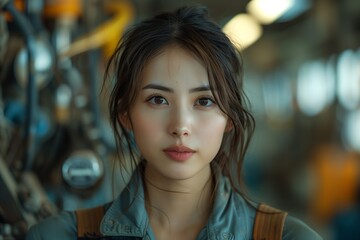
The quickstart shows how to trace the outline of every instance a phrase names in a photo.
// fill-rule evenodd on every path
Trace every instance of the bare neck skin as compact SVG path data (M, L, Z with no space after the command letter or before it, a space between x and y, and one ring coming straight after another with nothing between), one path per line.
M150 167L146 167L144 180L147 193L146 197L147 202L146 206L150 221L150 223L157 240L168 239L195 239L201 230L206 224L212 208L212 196L214 187L214 183L211 174L210 165L192 178L179 180L169 179L156 173Z

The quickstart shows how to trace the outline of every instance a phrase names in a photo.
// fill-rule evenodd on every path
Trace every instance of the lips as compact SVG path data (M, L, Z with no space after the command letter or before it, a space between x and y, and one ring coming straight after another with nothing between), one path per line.
M185 146L181 146L175 145L177 146L172 146L167 148L163 150L168 157L176 161L185 161L191 157L196 151L192 149Z

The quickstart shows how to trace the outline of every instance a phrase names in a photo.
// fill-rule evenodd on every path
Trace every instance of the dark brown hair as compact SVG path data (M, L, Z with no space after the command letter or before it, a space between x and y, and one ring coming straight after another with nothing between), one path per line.
M244 156L255 125L253 117L246 109L247 99L242 87L242 64L240 55L238 51L218 25L209 19L207 10L204 6L182 7L171 13L164 13L134 25L128 29L121 39L107 66L105 79L109 78L110 69L114 69L114 80L109 101L110 118L114 130L122 166L128 165L125 161L125 156L130 156L132 171L140 159L132 136L119 121L119 116L128 113L137 95L140 85L140 77L146 63L169 45L177 45L189 51L201 61L207 70L210 85L217 103L232 123L232 130L225 133L221 148L213 161L222 169L224 175L228 176L235 190L241 193L242 179L241 175Z

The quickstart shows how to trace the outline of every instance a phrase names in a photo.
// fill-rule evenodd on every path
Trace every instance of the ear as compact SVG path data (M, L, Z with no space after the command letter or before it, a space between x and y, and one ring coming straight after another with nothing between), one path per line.
M128 113L124 113L120 115L119 116L119 121L124 128L129 131L133 130L132 129L132 126Z
M228 118L227 123L225 127L225 132L230 132L233 128L233 123L230 118L229 120Z

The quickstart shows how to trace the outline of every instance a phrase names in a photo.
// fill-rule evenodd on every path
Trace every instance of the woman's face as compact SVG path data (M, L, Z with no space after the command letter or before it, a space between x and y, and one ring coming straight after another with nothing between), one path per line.
M135 102L131 107L128 120L122 121L133 131L137 145L142 155L147 161L147 171L154 178L165 180L184 180L189 179L208 178L210 174L210 163L214 158L219 150L227 123L227 118L215 102L213 94L210 90L207 72L204 66L188 52L178 46L170 46L147 63L142 74L141 86Z

